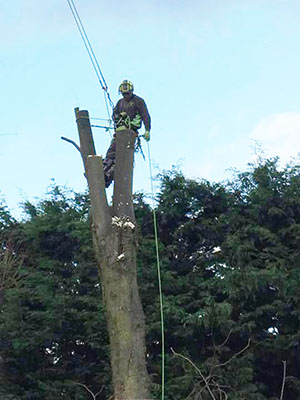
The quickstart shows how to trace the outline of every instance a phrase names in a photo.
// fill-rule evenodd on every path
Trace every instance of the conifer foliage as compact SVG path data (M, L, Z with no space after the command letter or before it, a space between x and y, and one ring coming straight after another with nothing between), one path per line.
M283 390L285 400L300 399L300 322L300 172L297 164L280 170L276 159L260 161L229 184L218 184L186 179L177 169L162 174L156 209L158 219L164 300L166 347L166 400L271 400L280 399ZM100 400L108 400L111 394L111 377L108 350L108 339L101 299L101 289L90 236L89 200L85 194L77 194L54 186L48 197L37 205L26 203L24 207L28 217L22 222L15 221L4 206L0 208L0 400L83 399L93 398L87 388ZM141 194L135 194L135 217L139 226L138 266L140 290L147 323L147 362L153 385L153 398L160 399L161 341L158 290L151 209ZM286 370L283 388L284 366Z

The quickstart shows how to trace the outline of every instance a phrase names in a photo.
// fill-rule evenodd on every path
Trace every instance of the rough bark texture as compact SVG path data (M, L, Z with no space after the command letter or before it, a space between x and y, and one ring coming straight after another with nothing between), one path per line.
M129 217L133 222L135 219L132 198L133 165L134 157L134 147L136 135L132 130L122 130L116 136L116 161L114 178L115 182L113 200L113 206L114 214L121 217Z
M114 392L114 400L139 400L150 399L149 390L149 378L146 367L145 354L145 320L138 291L136 265L136 255L135 222L132 198L132 182L135 132L128 130L118 133L116 139L117 144L113 206L109 207L107 203L102 162L102 157L96 156L87 111L75 110L80 140L80 146L90 193L93 224L93 240L100 272L103 297L107 315L107 323L110 340L110 347Z

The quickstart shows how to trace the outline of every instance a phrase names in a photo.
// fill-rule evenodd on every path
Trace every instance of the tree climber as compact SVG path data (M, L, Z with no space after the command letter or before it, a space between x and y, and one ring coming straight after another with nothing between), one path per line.
M144 100L133 93L134 89L132 82L125 80L119 85L119 94L122 94L123 98L118 101L113 111L113 118L116 132L126 129L132 129L138 137L138 131L141 127L143 122L145 129L144 137L146 141L150 140L151 119L145 102ZM105 177L105 186L108 187L114 178L114 170L116 151L115 133L103 162Z

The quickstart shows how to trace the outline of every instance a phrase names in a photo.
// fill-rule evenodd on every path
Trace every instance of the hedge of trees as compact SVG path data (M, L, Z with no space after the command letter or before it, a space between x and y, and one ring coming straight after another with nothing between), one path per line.
M177 169L161 174L156 208L161 261L165 326L166 375L165 386L165 400L276 400L294 400L300 397L300 198L300 167L295 164L280 170L277 158L259 161L229 183L211 183L201 180L189 180ZM16 222L3 203L0 210L0 400L89 399L108 400L111 395L108 341L98 273L92 249L88 196L53 186L48 197L37 204L25 203L26 219ZM135 194L135 212L138 223L138 254L139 282L147 326L147 362L152 381L153 399L159 399L161 387L161 345L160 314L152 215L151 209L144 194Z

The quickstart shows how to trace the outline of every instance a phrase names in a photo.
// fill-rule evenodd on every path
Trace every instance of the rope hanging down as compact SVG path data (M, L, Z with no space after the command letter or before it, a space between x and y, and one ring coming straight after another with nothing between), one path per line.
M161 341L162 355L161 372L162 376L161 380L162 384L161 399L164 400L165 384L165 347L164 324L163 301L162 288L161 275L160 260L159 253L158 238L158 234L156 214L154 201L154 197L153 180L151 163L150 148L149 142L147 142L148 151L149 169L151 184L152 201L153 219L156 252L157 266L158 283L159 289L160 308L161 326Z
M100 67L97 59L90 42L76 7L73 0L67 0L69 6L80 34L92 64L97 77L102 89L103 89L104 93L105 102L108 115L110 122L110 114L109 110L108 103L113 111L114 105L108 91L108 87Z

